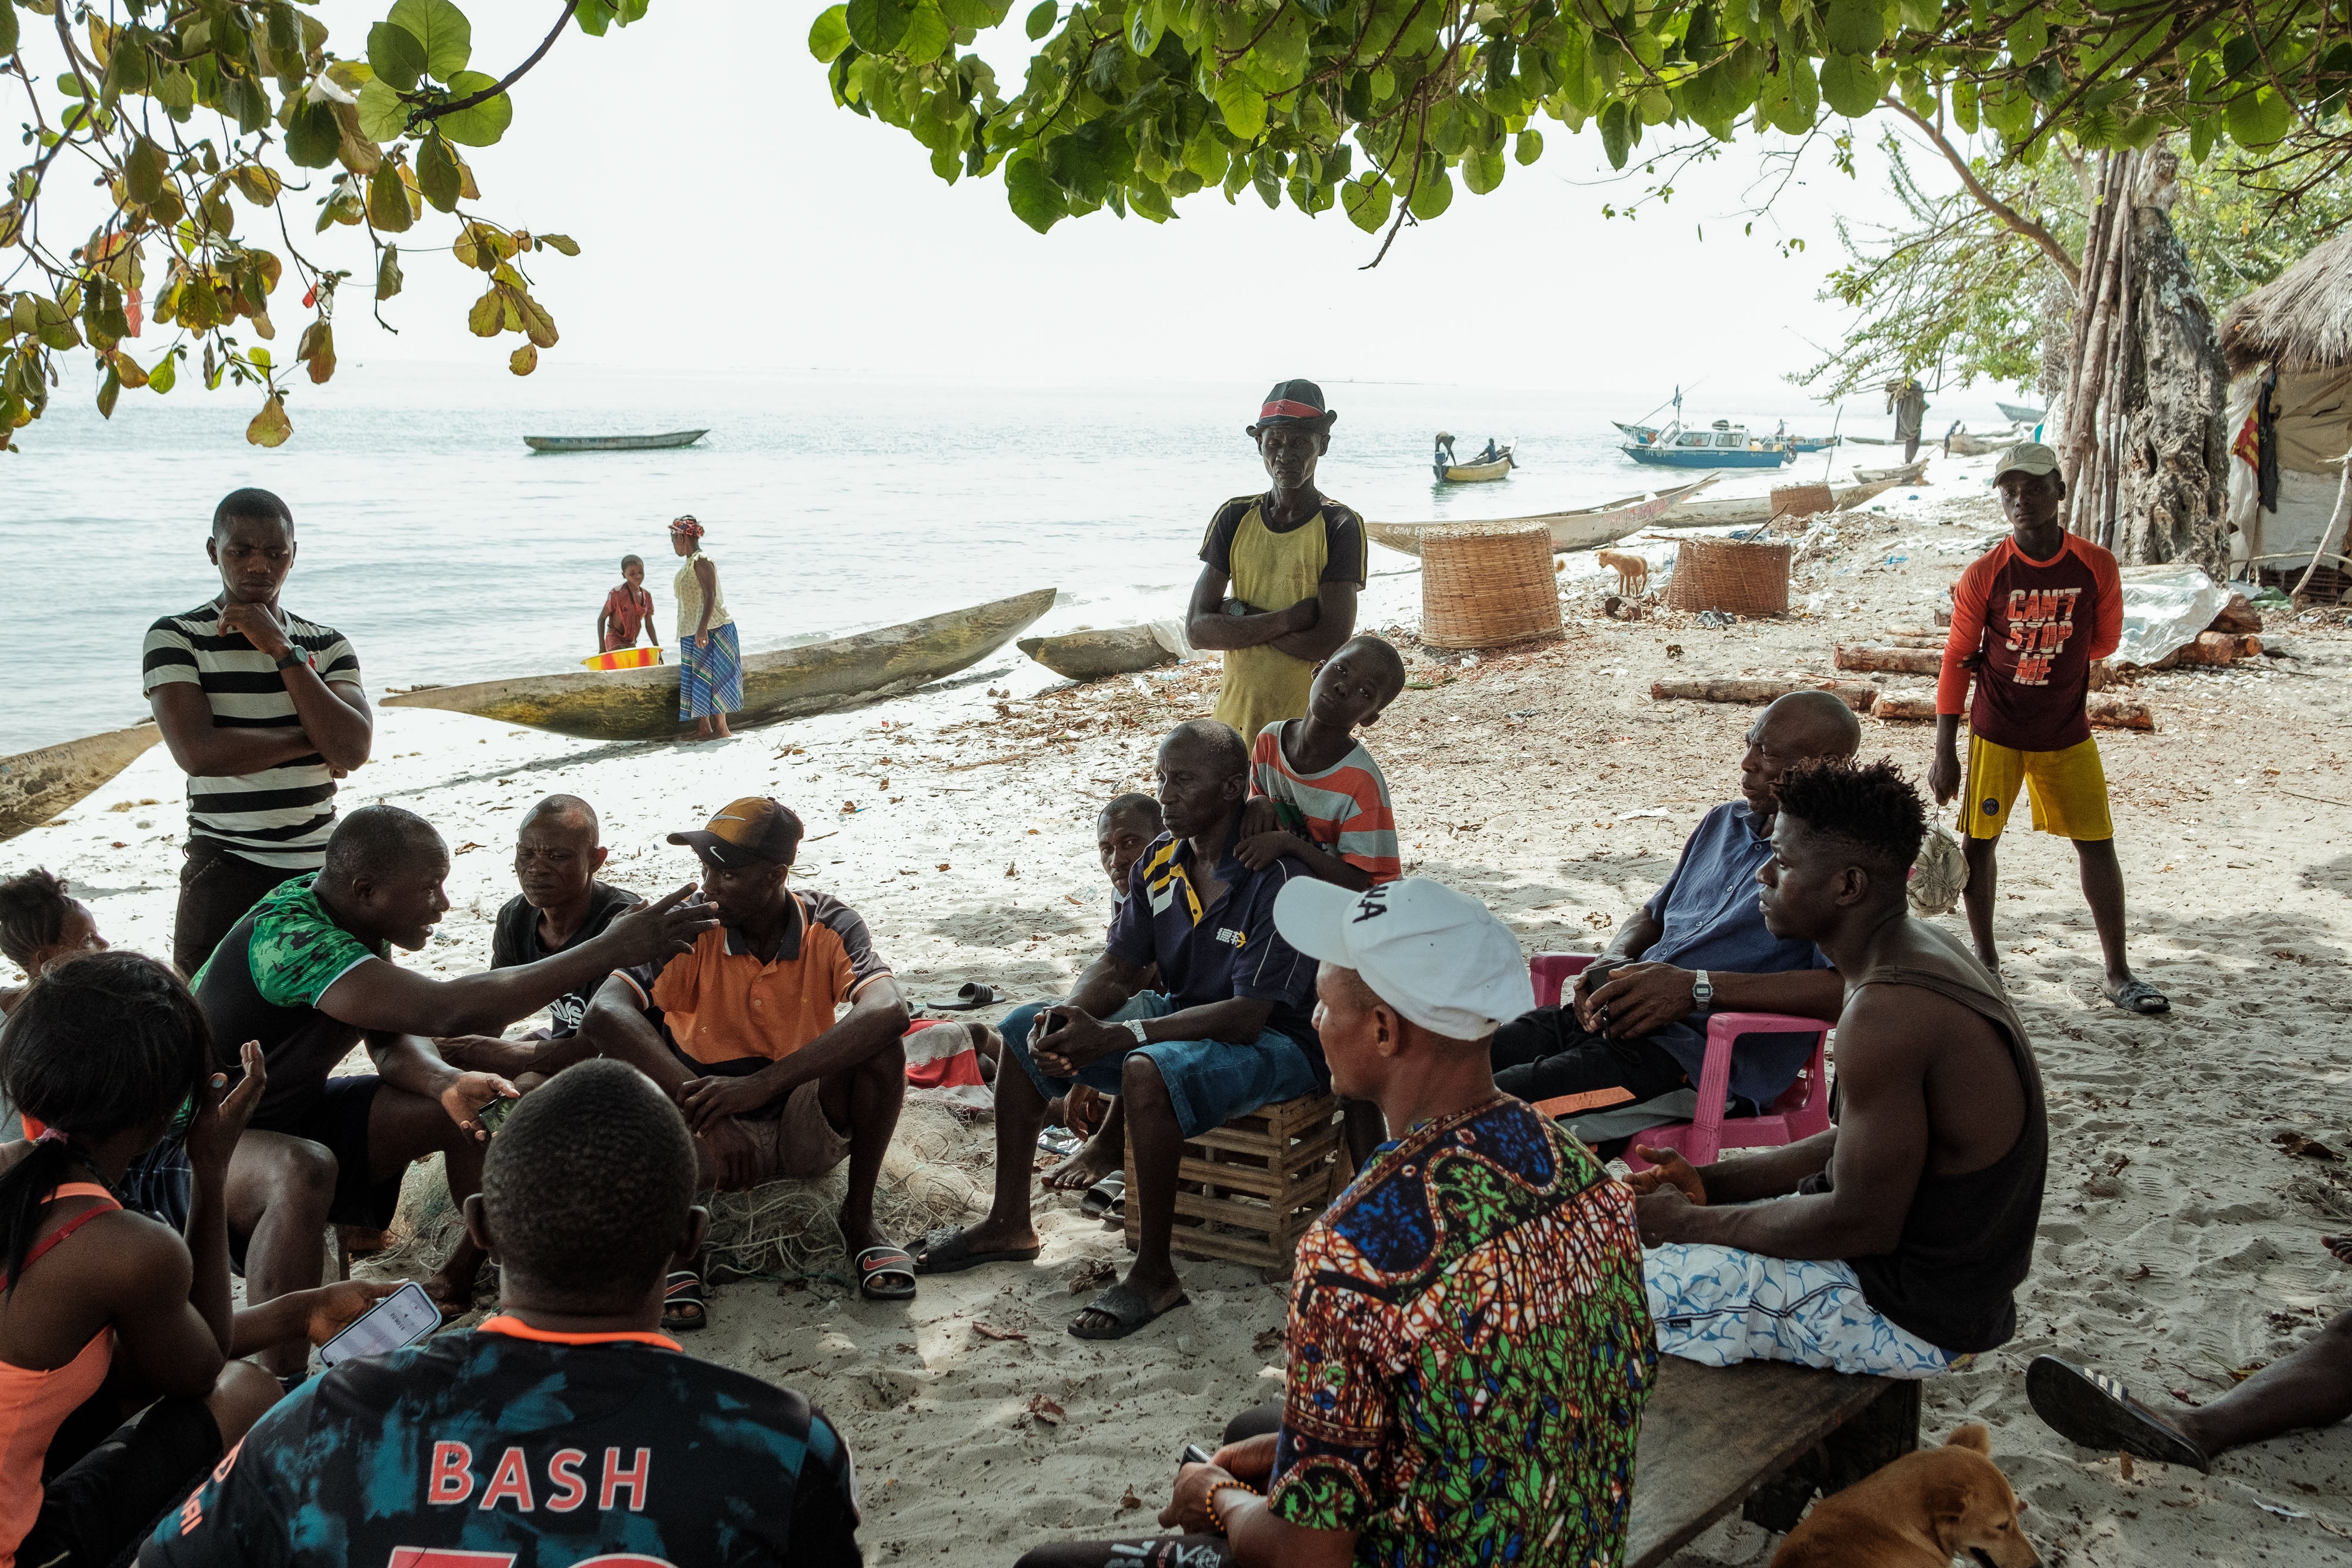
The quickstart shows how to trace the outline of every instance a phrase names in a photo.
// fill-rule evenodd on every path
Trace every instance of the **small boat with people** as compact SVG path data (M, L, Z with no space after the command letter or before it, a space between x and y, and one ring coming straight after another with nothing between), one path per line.
M1774 438L1785 442L1790 453L1801 455L1835 448L1845 438L1837 434L1826 436L1803 436L1788 434L1784 423ZM1629 423L1612 420L1612 424L1635 444L1647 446L1655 445L1662 433L1662 427Z
M844 709L909 691L965 669L1012 640L1051 608L1057 591L1050 588L846 637L746 655L742 660L743 706L729 717L739 729ZM641 668L561 673L416 689L385 697L386 706L442 709L583 738L611 741L664 741L693 734L693 726L678 719L679 665L656 664Z
M160 730L152 721L70 740L0 758L0 841L44 824L94 792L158 742Z
M534 451L551 454L593 451L628 451L677 448L691 445L708 433L707 428L657 434L593 436L523 436L523 442Z
M1449 433L1441 432L1436 435L1433 465L1433 475L1438 482L1488 482L1507 478L1515 465L1515 443L1499 444L1490 436L1483 452L1466 462L1457 461L1454 449L1455 438Z
M1450 518L1409 522L1365 522L1366 535L1372 542L1418 558L1422 552L1422 538L1428 530L1462 526L1491 528L1542 522L1550 531L1554 554L1586 549L1609 544L1664 517L1684 502L1718 481L1715 475L1695 482L1571 510L1495 521Z
M1746 426L1719 419L1707 428L1691 429L1674 423L1661 430L1654 441L1643 443L1629 439L1620 448L1633 460L1645 465L1685 468L1779 468L1794 455L1784 437L1754 437Z

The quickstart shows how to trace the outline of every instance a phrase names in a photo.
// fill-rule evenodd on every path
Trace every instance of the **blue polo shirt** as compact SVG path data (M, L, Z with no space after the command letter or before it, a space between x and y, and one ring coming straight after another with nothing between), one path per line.
M1771 854L1769 835L1759 834L1755 816L1743 800L1712 809L1689 836L1675 871L1644 907L1661 926L1660 937L1639 956L1640 960L1713 972L1759 974L1834 967L1812 942L1776 937L1763 922L1757 873ZM1811 1036L1755 1035L1743 1038L1734 1058L1730 1092L1767 1106L1790 1085L1811 1054ZM1706 1012L1696 1011L1652 1038L1696 1082L1704 1066Z
M1190 841L1163 832L1137 862L1130 873L1129 894L1119 905L1107 937L1108 952L1131 964L1158 964L1161 986L1175 1009L1212 1005L1238 997L1272 1002L1266 1027L1289 1038L1302 1049L1319 1081L1328 1083L1328 1074L1311 1019L1318 964L1293 949L1276 930L1273 912L1276 896L1290 879L1311 876L1302 862L1286 855L1262 871L1252 871L1227 852L1213 875L1226 889L1213 904L1204 904L1195 885L1194 854Z

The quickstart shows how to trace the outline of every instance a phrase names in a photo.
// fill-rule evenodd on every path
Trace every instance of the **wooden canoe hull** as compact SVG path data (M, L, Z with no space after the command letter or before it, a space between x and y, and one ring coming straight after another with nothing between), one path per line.
M1951 455L1984 455L1999 452L2012 444L2029 439L2024 430L2014 429L1979 435L1965 432L1954 432L1941 445Z
M1067 679L1085 681L1136 673L1177 663L1180 653L1164 644L1151 625L1144 625L1083 631L1057 636L1022 638L1016 645L1020 652Z
M1652 526L1666 529L1745 525L1769 522L1773 516L1770 497L1710 498L1682 503ZM1899 483L1890 479L1853 484L1833 488L1834 511L1850 511Z
M752 654L743 660L744 707L730 716L730 727L751 727L839 710L907 692L969 667L1015 636L1052 607L1056 590L1044 590L827 642ZM583 738L615 741L660 741L691 731L677 716L679 670L674 664L634 670L565 673L423 689L385 697L385 706L443 709Z
M147 723L0 758L0 841L41 825L77 803L115 777L161 738L156 726Z
M1437 477L1444 482L1465 483L1490 482L1507 478L1514 465L1513 462L1507 455L1490 463L1444 465L1437 465Z
M1544 523L1551 531L1554 554L1600 548L1664 517L1692 496L1717 482L1712 477L1660 491L1653 496L1629 497L1579 510L1499 520L1479 526L1504 527L1513 523ZM1366 523L1366 533L1373 542L1417 558L1422 552L1421 538L1425 529L1463 525L1461 518L1402 523Z
M1856 480L1866 483L1883 482L1893 486L1919 482L1923 479L1929 459L1923 457L1909 465L1887 468L1875 469L1855 468L1853 472Z
M536 452L561 453L593 451L650 450L677 448L692 444L707 434L707 428L642 435L594 436L523 436L524 443Z

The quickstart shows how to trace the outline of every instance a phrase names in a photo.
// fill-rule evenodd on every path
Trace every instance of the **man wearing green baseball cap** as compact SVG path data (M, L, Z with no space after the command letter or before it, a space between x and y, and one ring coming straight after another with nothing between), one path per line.
M1992 484L2012 534L1969 566L1953 590L1954 612L1938 684L1936 755L1927 778L1939 805L1959 793L1969 873L1965 902L1978 957L1989 969L1999 972L1993 928L1997 841L2021 785L2030 796L2033 828L2074 841L2083 886L2105 955L2104 993L2116 1006L2146 1016L2169 1011L2159 989L2133 974L2126 954L2124 880L2115 847L2105 779L2085 710L2091 664L2113 653L2120 642L2123 614L2119 577L2111 553L2063 528L2058 513L2065 490L2055 453L2047 445L2028 442L2007 447L1995 461ZM1965 698L1971 737L1964 783L1957 737Z

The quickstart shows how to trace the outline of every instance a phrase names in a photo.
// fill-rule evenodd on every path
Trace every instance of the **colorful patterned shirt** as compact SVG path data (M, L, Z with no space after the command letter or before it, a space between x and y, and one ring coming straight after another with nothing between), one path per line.
M1360 740L1339 763L1317 773L1296 769L1285 753L1281 738L1289 720L1270 724L1257 736L1252 751L1251 792L1273 800L1285 828L1332 851L1378 884L1400 878L1402 868L1393 813L1383 773Z
M336 1065L361 1041L363 1030L321 1011L318 1004L339 978L366 962L389 957L388 946L371 947L335 922L316 895L314 875L297 878L265 894L224 938L190 984L215 1040L233 1052L236 1041L257 1040L264 1051L268 1084L250 1125L276 1131L292 1125L318 1097Z
M1549 1568L1615 1568L1624 1551L1639 1420L1657 1362L1631 1195L1571 1136L1515 1098L1423 1124L1382 1148L1302 1240L1297 1264L1285 1413L1268 1502L1277 1515L1301 1527L1357 1531L1356 1562L1382 1568L1478 1563Z

